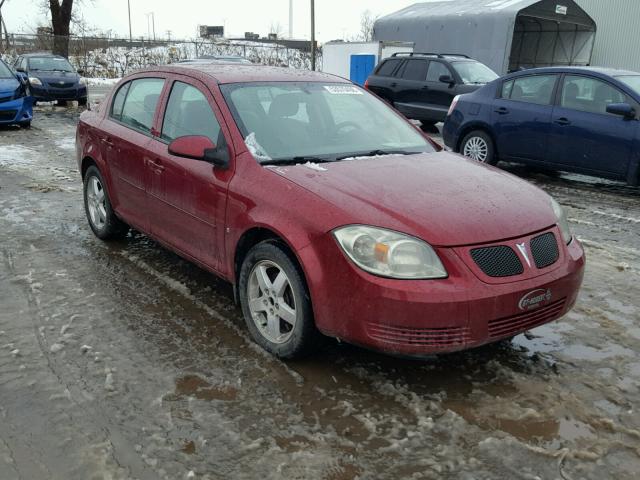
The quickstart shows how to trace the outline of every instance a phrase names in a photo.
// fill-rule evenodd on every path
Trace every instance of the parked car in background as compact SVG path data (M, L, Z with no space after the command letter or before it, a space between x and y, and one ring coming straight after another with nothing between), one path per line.
M365 83L365 87L391 104L408 118L418 120L428 129L438 122L444 121L450 105L456 95L473 92L485 84L496 79L498 75L485 65L464 55L420 53L398 53L382 61Z
M553 67L527 70L511 74L493 82L473 93L460 96L453 103L443 129L443 138L446 145L455 151L484 163L494 164L499 160L518 162L554 170L570 171L623 181L636 186L640 181L640 73L600 68L578 67Z
M582 279L585 261L581 244L572 236L563 209L542 190L516 177L446 152L376 96L341 78L316 72L250 65L185 64L152 68L124 77L98 109L82 113L77 131L77 158L84 185L84 203L89 225L97 237L105 240L125 235L130 225L233 284L250 334L261 347L282 358L304 355L319 343L319 333L386 352L414 355L460 350L504 339L558 318L573 307Z
M18 75L5 63L0 58L0 124L16 124L26 128L30 127L33 117L32 106L33 100L31 96L25 79Z
M45 53L24 54L17 58L14 64L16 71L26 74L35 101L78 101L79 105L87 105L87 88L86 81L81 77L82 71L77 71L64 57Z

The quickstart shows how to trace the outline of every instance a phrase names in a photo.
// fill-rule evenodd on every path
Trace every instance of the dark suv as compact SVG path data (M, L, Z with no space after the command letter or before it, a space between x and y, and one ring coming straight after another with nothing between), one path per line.
M68 101L77 100L80 105L87 105L87 87L85 81L81 76L83 72L75 69L65 57L44 53L36 53L19 56L14 64L15 70L27 76L30 88L35 101Z
M496 79L498 75L485 65L464 55L453 54L418 53L398 53L382 61L365 84L368 89L390 103L408 118L421 121L423 127L430 128L434 124L445 120L450 105L456 95L473 92L485 84Z

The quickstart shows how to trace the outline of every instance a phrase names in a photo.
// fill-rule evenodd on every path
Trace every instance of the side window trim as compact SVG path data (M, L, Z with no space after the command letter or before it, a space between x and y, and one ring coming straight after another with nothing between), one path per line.
M159 109L158 108L164 100L163 101L165 91L167 86L167 77L155 76L140 76L130 80L121 86L113 97L111 103L108 116L108 119L126 128L151 138L155 138L155 129L157 117ZM146 131L141 129L136 128L130 124L123 121L113 116L113 104L118 92L123 88L128 85L126 94L123 103L123 109L124 111L124 106L131 90L130 86L137 80L144 80L146 79L152 79L163 80L164 84L159 97L153 117L150 131Z
M578 77L600 82L606 85L619 93L630 103L632 107L637 107L636 102L624 91L606 79L582 73L576 73L566 72L562 74L561 84L557 88L557 92L555 106L569 110L578 112L606 116L608 117L612 115L604 112L594 112L575 109L568 106L562 106L562 97L565 86L565 79L568 77Z
M532 74L522 75L505 79L500 83L500 87L496 89L496 99L500 99L515 102L528 104L542 106L556 106L558 99L558 95L560 87L560 79L563 78L563 74L557 73L534 73ZM548 104L543 104L532 102L528 102L521 100L511 98L513 91L513 86L511 89L509 99L502 96L504 86L511 81L515 87L516 81L535 76L551 76L555 77L554 87Z
M165 89L161 98L162 105L158 115L158 135L153 137L157 141L167 145L170 143L162 138L162 130L166 113L170 98L171 92L175 83L180 82L187 84L199 90L205 97L220 127L225 143L225 147L230 150L233 158L233 148L231 138L231 132L229 127L214 94L208 86L196 79L186 76L177 74L173 74L165 79Z

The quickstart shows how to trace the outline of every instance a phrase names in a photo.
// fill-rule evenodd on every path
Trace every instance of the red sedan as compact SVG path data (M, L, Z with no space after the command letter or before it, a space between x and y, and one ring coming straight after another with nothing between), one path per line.
M84 203L90 227L103 240L121 237L133 226L192 262L232 282L250 333L258 344L279 357L290 358L304 354L320 343L321 334L389 353L417 355L460 350L503 339L561 317L574 305L583 276L585 257L580 243L572 237L563 209L543 191L507 173L446 152L379 99L347 81L326 74L260 66L187 64L149 69L124 78L97 110L83 113L77 131L77 156L84 184Z

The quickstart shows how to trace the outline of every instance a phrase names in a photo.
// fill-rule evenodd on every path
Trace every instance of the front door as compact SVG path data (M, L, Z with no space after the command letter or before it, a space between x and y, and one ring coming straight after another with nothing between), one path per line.
M632 146L638 130L638 122L605 112L609 103L635 103L628 96L614 86L603 80L583 75L565 75L559 104L553 110L548 159L555 164L566 166L570 170L600 173L624 179L627 174L632 154Z
M223 228L229 172L215 169L211 163L173 156L168 152L168 146L174 139L184 136L200 135L208 137L217 146L227 145L219 120L221 116L207 87L191 79L179 77L171 87L163 118L160 136L153 139L148 148L146 176L152 234L192 258L214 269L219 269L222 257L218 237Z
M502 85L493 104L492 123L499 157L503 160L524 160L543 161L545 157L550 126L553 101L558 75L528 75L505 81Z

